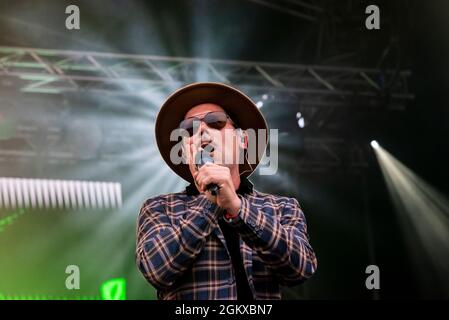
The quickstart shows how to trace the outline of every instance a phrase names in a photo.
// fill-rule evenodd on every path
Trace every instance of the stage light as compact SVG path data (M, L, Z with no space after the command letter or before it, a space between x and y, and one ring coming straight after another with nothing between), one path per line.
M427 287L430 283L426 274L428 270L432 270L432 277L438 280L447 295L449 295L449 280L447 276L449 272L449 264L445 263L449 260L449 202L447 198L397 159L381 146L377 146L374 150L395 208L405 242L408 246L409 253L414 262L413 267L422 286Z
M259 109L263 106L263 102L262 101L258 101L256 104L256 105Z
M32 208L59 209L63 208L70 209L102 209L106 210L122 207L122 187L120 183L99 181L63 180L37 179L7 178L0 177L0 208L15 209ZM11 220L0 219L0 230L3 225ZM12 216L11 219L15 218L17 216Z
M263 100L267 100L268 99L268 95L267 94L263 94L262 97Z
M53 296L45 294L29 294L11 295L0 293L0 300L69 300L67 299L74 300L126 300L126 278L115 278L105 281L100 287L100 296L96 295L69 296Z
M374 149L378 149L379 147L379 145L377 141L376 140L372 140L370 144L371 144L371 145Z

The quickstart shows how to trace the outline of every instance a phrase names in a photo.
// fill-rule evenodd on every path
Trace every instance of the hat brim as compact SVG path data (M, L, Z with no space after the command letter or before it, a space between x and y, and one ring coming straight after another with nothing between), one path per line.
M162 106L157 117L155 127L155 134L158 147L161 154L164 160L175 173L189 182L193 181L188 164L174 164L170 159L170 153L172 149L178 142L176 141L170 141L170 136L173 130L177 129L188 110L195 106L205 103L210 103L217 104L225 110L238 127L244 130L249 129L254 129L256 133L256 139L259 139L257 133L259 129L267 130L267 124L262 114L252 100L240 91L230 86L221 83L207 82L189 84L179 89L169 96ZM266 130L265 141L256 141L255 145L258 149L255 162L250 165L246 162L239 165L239 171L245 176L249 176L256 168L264 154L268 138L268 133Z

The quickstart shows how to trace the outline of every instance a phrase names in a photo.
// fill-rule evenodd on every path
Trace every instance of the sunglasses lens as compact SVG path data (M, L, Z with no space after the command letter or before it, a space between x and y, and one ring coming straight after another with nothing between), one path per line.
M210 112L212 113L208 113L205 117L204 120L209 127L216 129L222 129L226 124L227 120L227 116L225 113L221 112Z

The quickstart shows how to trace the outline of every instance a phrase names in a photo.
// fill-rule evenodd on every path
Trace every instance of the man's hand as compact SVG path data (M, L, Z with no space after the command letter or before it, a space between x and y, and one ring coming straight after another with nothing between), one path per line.
M192 175L200 192L205 193L209 200L215 203L220 207L226 210L230 214L237 214L240 209L241 201L236 192L229 169L230 168L211 163L207 163ZM219 189L217 195L213 196L207 189L207 186L212 183L218 185Z

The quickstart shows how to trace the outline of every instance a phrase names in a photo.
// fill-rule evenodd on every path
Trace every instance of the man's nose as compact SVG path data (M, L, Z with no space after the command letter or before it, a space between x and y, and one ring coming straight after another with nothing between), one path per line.
M196 124L196 128L194 131L194 141L198 141L200 143L203 137L204 136L208 136L209 133L207 124L203 121L197 121L200 123Z
M201 120L197 120L197 121L194 125L194 135L198 135L199 133L200 137L207 129L208 128L205 122Z
M207 129L208 131L208 127L206 123L202 120L200 123L200 132L201 136Z

